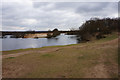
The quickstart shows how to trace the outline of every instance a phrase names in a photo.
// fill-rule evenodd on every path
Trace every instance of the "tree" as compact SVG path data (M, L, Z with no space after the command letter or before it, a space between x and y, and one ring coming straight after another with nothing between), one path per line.
M59 35L60 35L60 33L56 27L53 31L53 37L55 37Z
M109 34L114 31L117 31L118 29L118 23L120 22L120 18L111 18L113 19L109 18L105 18L101 19L95 18L91 18L91 19L87 21L83 24L81 24L83 25L79 27L79 34L77 35L82 36L80 37L84 40L87 39L85 40L90 40L90 37L97 37L95 38L99 39L104 37L104 34Z

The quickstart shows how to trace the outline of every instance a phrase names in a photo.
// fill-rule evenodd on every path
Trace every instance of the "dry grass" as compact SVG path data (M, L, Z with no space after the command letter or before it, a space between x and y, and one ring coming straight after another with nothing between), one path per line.
M5 58L3 58L3 77L6 78L114 78L118 76L118 42L116 35L110 35L106 38L101 40L85 43L77 44L76 45L62 46L46 47L38 49L28 50L28 52L30 54L25 54L23 53L27 51L27 50L20 52L18 50L18 53L24 54L25 55L20 55L16 56L16 57L9 56ZM9 54L6 53L6 55L13 54L10 51ZM17 52L16 52L14 53L17 55Z

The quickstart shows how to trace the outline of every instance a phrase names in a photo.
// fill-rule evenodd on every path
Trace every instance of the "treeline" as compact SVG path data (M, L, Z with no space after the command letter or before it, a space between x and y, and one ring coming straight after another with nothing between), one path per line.
M91 19L87 21L83 24L81 24L83 25L79 27L78 37L79 35L80 37L80 39L84 41L88 41L94 39L98 39L106 37L103 35L108 34L110 34L115 31L118 31L118 26L120 22L120 18L105 18L101 19L97 18L91 18Z

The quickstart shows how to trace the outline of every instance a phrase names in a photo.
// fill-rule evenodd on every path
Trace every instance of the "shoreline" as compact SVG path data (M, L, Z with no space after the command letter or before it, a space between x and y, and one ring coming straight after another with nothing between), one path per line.
M4 51L0 51L1 52L3 53L10 52L22 51L33 50L41 49L45 48L49 48L62 47L66 47L67 46L78 45L82 43L77 43L79 44L75 44L63 45L59 45L51 46L47 46L36 48L32 48L20 49L10 50ZM4 53L3 55L5 55Z
M40 48L30 49L17 50L5 52L4 51L2 57L3 65L2 63L3 71L3 78L8 78L6 77L13 78L51 78L49 77L54 78L117 78L118 72L118 60L117 62L118 56L118 37L114 35L111 35L106 38L104 38L100 40L96 40L84 43L68 45L60 46L49 46Z
M76 43L78 44L74 44L62 45L56 45L50 46L46 46L35 48L28 48L20 49L10 50L0 51L1 52L14 51L18 50L22 50L33 49L37 49L49 47L59 47L70 46L80 44L82 43Z
M106 41L108 41L107 38L110 38L111 40L116 39L114 38L118 38L118 37L117 33L113 33L115 34L111 34L109 35L105 38L98 40L94 40L86 42L83 42L75 44L61 45L57 45L49 46L45 46L37 48L30 48L20 49L10 50L4 51L0 51L0 52L4 53L11 52L21 51L34 50L45 48L49 48L58 47L63 47L75 45L80 45L88 43L97 42L104 40L103 41L106 39ZM113 38L114 39L112 39L112 38Z
M0 52L10 52L10 51L13 51L14 52L14 51L20 51L20 50L23 50L24 51L24 50L30 50L30 49L39 49L39 48L44 48L44 47L52 47L52 46L43 46L43 47L39 47L38 48L36 47L36 48L24 48L24 49L21 48L21 49L13 49L13 50L3 50L3 51L0 51ZM82 42L82 41L80 43L76 43L76 44L67 44L67 45L53 45L53 47L59 47L59 46L70 46L70 45L77 45L77 44L81 44L81 43L88 43L89 42L99 41L99 40L91 40L91 41L85 41L85 42L84 41ZM105 36L109 37L110 35L113 35L113 37L116 37L117 36L118 37L118 33L115 32L111 34ZM101 40L104 39L104 38L100 39ZM32 39L32 38L29 38ZM105 38L106 39L106 38Z

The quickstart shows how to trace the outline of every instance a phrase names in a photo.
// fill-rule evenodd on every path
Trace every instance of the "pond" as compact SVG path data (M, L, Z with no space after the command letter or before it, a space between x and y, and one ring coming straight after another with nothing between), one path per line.
M53 38L48 38L50 39L46 38L40 38L36 39L32 38L9 38L11 37L4 38L0 38L0 41L2 41L2 51L13 50L19 49L34 48L38 48L46 46L49 46L62 45L77 44L78 43L76 35L66 35L62 34L58 36Z

